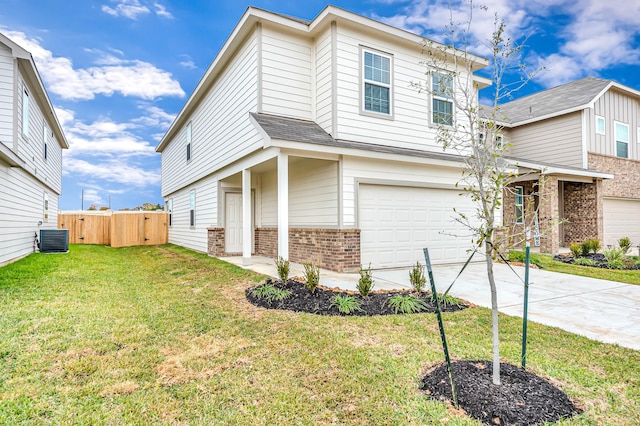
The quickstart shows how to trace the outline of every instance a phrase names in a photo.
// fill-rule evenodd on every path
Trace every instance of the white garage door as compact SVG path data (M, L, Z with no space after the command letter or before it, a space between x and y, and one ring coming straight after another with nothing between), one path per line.
M359 213L359 226L361 230L361 251L362 263L365 267L370 263L373 268L404 267L414 265L417 260L424 264L423 248L428 247L432 264L464 262L470 255L465 251L471 247L470 231L454 220L458 215L453 211L454 207L470 216L475 209L468 197L459 195L456 190L360 184L358 193Z
M603 201L604 237L604 245L610 245L617 246L619 238L628 237L634 246L640 244L640 200L605 199Z

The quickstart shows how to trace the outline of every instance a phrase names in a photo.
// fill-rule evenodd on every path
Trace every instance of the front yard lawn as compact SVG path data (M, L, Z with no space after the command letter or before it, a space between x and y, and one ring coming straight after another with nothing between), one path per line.
M54 255L36 254L0 269L0 424L294 424L317 425L479 424L419 391L421 377L443 359L435 315L422 314L357 317L324 316L258 308L246 301L245 290L265 278L210 257L175 246L118 248L72 245L68 254ZM640 352L596 342L550 327L530 323L527 367L562 388L585 413L557 424L637 424L640 420ZM473 308L444 315L450 351L455 359L489 359L491 354L491 315L488 309ZM519 366L521 319L501 316L502 360Z

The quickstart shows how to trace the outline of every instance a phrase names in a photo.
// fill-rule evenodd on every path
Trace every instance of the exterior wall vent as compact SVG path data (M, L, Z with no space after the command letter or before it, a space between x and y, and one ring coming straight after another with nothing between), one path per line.
M68 252L68 229L42 229L40 232L40 252L45 253L61 253Z

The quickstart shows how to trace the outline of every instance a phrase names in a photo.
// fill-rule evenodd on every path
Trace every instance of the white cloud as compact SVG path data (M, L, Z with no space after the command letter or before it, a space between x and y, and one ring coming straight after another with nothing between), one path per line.
M144 187L151 185L159 185L161 179L160 170L145 170L144 168L134 164L126 164L116 160L107 161L99 163L90 163L82 159L70 158L65 157L63 166L64 174L67 175L72 174L81 176L85 179L100 179L105 181L129 186Z
M189 55L185 54L183 54L182 56L181 54L182 61L178 63L183 67L191 70L199 68L195 65L195 63Z
M6 35L31 53L38 67L40 73L47 84L47 89L64 99L77 100L87 100L92 99L97 95L112 96L115 92L125 96L138 97L144 99L152 99L163 96L173 96L182 97L186 95L177 80L173 79L171 73L160 69L147 62L136 60L127 60L119 58L111 54L102 54L96 62L99 66L80 69L74 69L71 59L60 57L55 57L52 52L43 48L37 40L28 38L25 34L20 32L6 31Z
M100 189L84 189L82 192L82 199L83 203L88 207L90 205L94 205L99 206L104 204L103 198L99 195Z
M169 128L176 116L175 114L170 114L155 106L143 103L138 105L138 108L144 112L144 115L138 118L133 119L132 122L146 127L155 128L163 131Z
M111 3L117 3L113 8L107 5L103 5L101 8L102 11L114 17L124 17L129 19L136 20L141 16L150 14L154 11L157 16L167 19L173 19L173 15L167 11L165 6L157 2L154 2L150 4L153 8L153 10L148 6L140 2L140 0L111 0Z

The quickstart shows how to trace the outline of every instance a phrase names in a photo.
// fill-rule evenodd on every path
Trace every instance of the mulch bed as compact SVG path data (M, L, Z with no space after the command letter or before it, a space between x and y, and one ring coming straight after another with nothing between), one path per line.
M501 362L501 386L494 385L492 379L492 361L482 361L464 360L451 363L459 405L466 414L488 425L537 425L547 422L554 422L580 413L564 392L545 380L521 368ZM452 402L451 389L446 364L441 364L423 378L421 389L435 399Z
M285 285L280 281L271 282L275 287L291 291L291 296L281 301L261 299L254 296L253 290L259 286L248 288L245 292L247 299L254 305L270 309L277 309L311 313L321 315L360 316L387 315L396 314L395 309L388 305L388 301L394 296L400 294L410 294L424 301L428 307L420 313L435 313L435 306L431 300L431 292L425 292L421 293L401 291L373 291L366 297L361 296L358 292L354 292L318 286L313 294L305 287L303 283L295 279L289 279ZM336 306L331 306L336 295L350 295L357 299L361 302L360 310L349 314L340 313ZM442 312L454 312L467 308L468 304L462 303L458 305L448 305L442 308Z
M609 266L604 255L600 253L595 254L591 253L584 256L580 256L580 258L586 258L591 260L596 263L593 265L581 265L584 266L595 267L607 269L614 269ZM560 254L553 257L554 260L570 264L575 264L575 259L573 255L565 254ZM636 265L632 262L627 262L624 266L624 270L640 270L640 265Z

